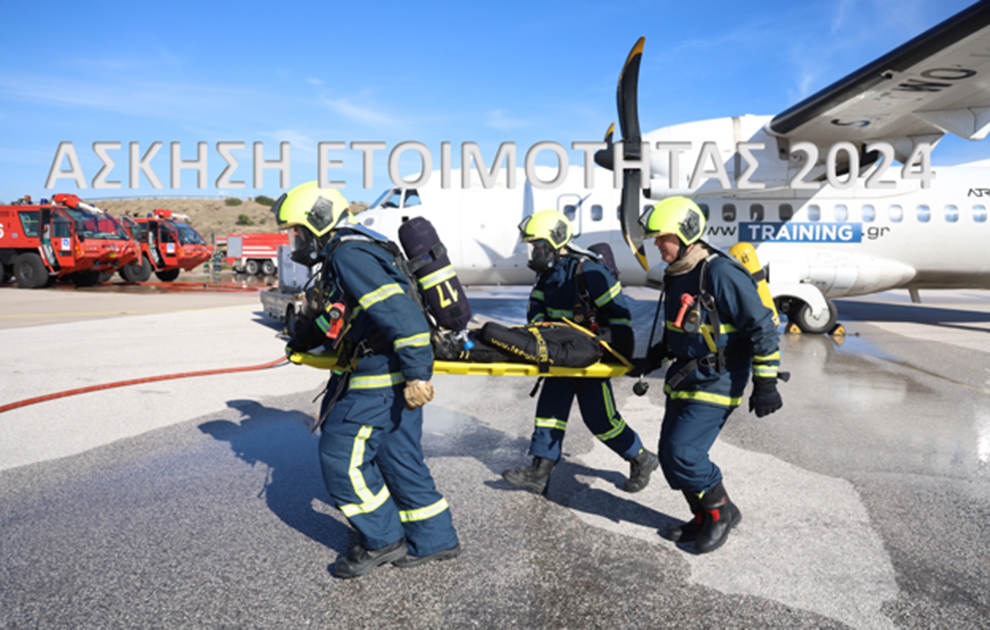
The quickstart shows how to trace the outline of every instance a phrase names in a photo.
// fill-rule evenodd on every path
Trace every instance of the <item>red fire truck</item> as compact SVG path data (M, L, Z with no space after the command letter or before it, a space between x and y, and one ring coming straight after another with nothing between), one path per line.
M227 250L225 262L232 266L235 272L250 275L257 275L260 271L261 275L270 276L276 273L278 256L277 249L279 245L288 245L288 233L243 233L241 234L228 234L225 241ZM224 240L218 239L218 247Z
M212 256L212 247L208 245L199 233L187 223L188 217L165 209L156 209L146 217L133 217L125 215L121 219L125 226L140 246L142 256L120 269L120 275L129 282L144 282L150 278L152 271L163 282L175 281L182 269L188 271L210 260Z
M78 286L90 286L99 282L104 274L111 274L123 265L137 259L137 245L115 218L99 209L83 202L76 195L56 194L50 204L45 198L35 205L28 196L13 205L0 206L0 263L4 283L14 276L20 288L38 288L48 286L58 278L67 278Z

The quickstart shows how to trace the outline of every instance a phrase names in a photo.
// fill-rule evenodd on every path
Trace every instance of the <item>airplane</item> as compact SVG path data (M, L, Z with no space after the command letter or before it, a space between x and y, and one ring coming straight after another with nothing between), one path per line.
M577 244L610 243L624 285L656 285L664 270L655 247L644 248L637 217L659 199L674 195L691 196L708 216L705 241L724 250L738 242L752 242L767 273L769 288L779 310L804 333L826 333L835 330L838 314L832 299L906 288L916 303L922 288L990 288L990 257L984 247L990 240L990 159L963 165L931 167L931 150L947 132L972 141L983 141L990 130L990 0L982 0L773 117L747 115L679 124L640 134L636 96L643 37L633 47L620 74L617 95L622 142L612 142L613 125L595 159L593 188L583 186L584 169L571 166L563 184L555 189L506 185L441 188L436 172L422 188L389 188L357 218L364 224L394 239L400 224L412 216L424 216L436 226L462 284L532 284L533 278L515 225L535 209L556 208L573 220ZM622 188L613 185L613 169L621 170ZM540 171L544 182L555 174Z

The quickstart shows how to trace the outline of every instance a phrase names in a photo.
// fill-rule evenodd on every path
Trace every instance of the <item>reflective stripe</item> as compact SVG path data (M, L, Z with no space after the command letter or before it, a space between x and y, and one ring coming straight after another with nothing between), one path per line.
M777 351L770 355L754 355L753 360L755 362L759 362L766 363L774 361L779 361L781 357L780 353L781 352Z
M779 368L775 365L770 365L754 364L753 369L753 373L754 377L769 378L776 378L779 374Z
M596 306L600 307L612 300L621 292L621 283L617 283L609 288L607 292L594 300Z
M349 518L359 514L370 513L382 505L390 496L388 486L383 483L382 488L377 494L372 493L368 487L361 472L360 467L364 462L365 444L373 432L373 426L363 425L354 440L348 472L354 492L362 502L343 505L340 508L344 515Z
M351 389L368 389L388 387L404 382L404 378L400 372L367 376L355 376L350 379L348 386Z
M732 397L706 392L672 391L669 385L665 385L664 392L673 399L685 399L711 403L721 406L734 407L741 405L742 397Z
M447 265L423 278L419 279L419 282L423 289L427 290L446 280L455 277L456 273L451 265Z
M316 319L316 323L321 330L325 333L328 333L330 330L330 325L324 316L325 315L321 315Z
M553 318L564 318L562 317L572 318L574 317L573 310L555 309L547 308L548 315Z
M544 301L544 294L542 291L538 290L534 290L531 294L530 298L536 300L540 301Z
M554 418L545 418L537 417L535 420L536 427L541 428L557 429L562 431L566 430L567 422L558 420Z
M405 523L425 520L441 513L449 508L447 501L443 497L439 501L429 506L413 510L405 510L399 512L400 520Z
M394 295L405 293L397 283L393 283L383 286L378 289L367 294L359 298L359 303L364 309L368 309L373 305Z
M631 326L631 319L610 319L609 324L613 326Z
M396 351L404 347L421 347L430 345L430 334L426 332L404 338L398 339L394 342L393 347Z
M720 334L725 334L739 331L733 324L720 324ZM681 329L674 326L672 320L666 320L665 327L668 330L679 332L685 332ZM699 333L703 329L710 333L714 330L710 324L702 324L699 328Z
M615 407L614 400L610 394L606 383L602 383L603 398L606 408L607 416L613 428L609 431L605 433L596 435L599 440L604 441L611 439L622 433L626 425L624 421L618 414ZM617 425L616 421L617 417L619 421Z

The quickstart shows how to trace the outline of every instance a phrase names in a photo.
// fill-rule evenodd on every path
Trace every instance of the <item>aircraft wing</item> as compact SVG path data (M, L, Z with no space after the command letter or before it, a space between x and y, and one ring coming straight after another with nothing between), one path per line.
M972 141L983 139L990 131L990 0L981 0L975 4L774 117L768 126L769 132L784 139L809 141L824 147L839 141L849 141L856 144L877 140L909 145L923 139L930 142L948 132Z

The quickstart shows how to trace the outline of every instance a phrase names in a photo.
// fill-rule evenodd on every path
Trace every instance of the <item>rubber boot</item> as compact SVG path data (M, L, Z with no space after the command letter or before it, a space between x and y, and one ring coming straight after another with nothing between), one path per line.
M652 472L659 467L659 461L657 456L648 451L644 448L633 458L629 460L630 464L630 475L624 486L625 491L631 493L639 492L648 485Z
M503 478L514 486L530 490L538 494L546 496L551 473L557 462L553 460L535 456L532 466L515 470L507 470L502 473Z
M686 490L681 490L691 510L693 517L691 520L669 528L661 535L666 539L675 542L693 542L698 534L701 530L704 519L704 509L696 493Z
M704 511L701 529L697 534L695 540L695 551L700 554L714 551L724 544L732 528L736 526L742 518L738 508L729 500L721 481L716 486L702 495L699 500Z

